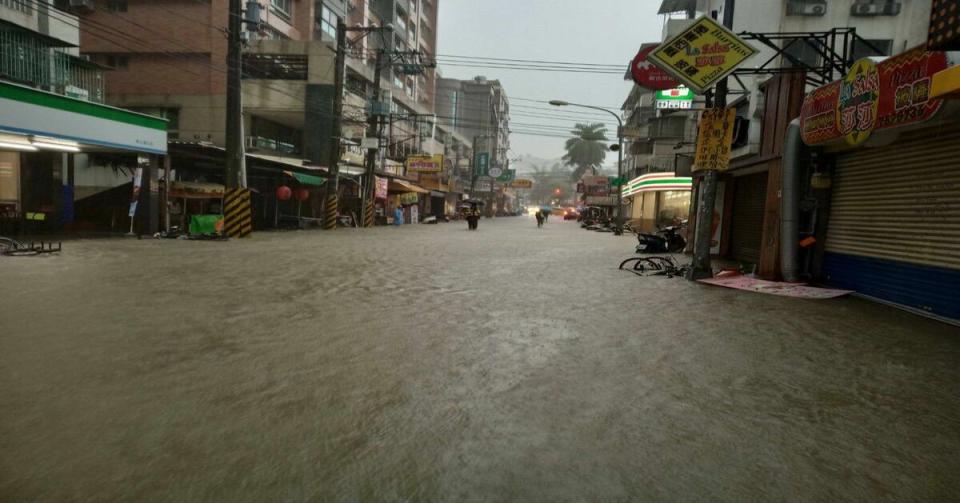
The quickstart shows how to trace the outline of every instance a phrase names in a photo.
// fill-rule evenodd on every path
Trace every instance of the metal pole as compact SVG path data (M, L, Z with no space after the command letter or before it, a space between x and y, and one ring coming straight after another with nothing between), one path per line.
M379 146L367 149L365 180L362 189L362 199L363 205L361 218L363 227L373 227L373 216L375 177L376 161L379 150ZM378 103L380 99L381 89L381 71L385 53L383 49L377 49L372 96L371 112L368 122L367 138L379 137L379 116L373 104Z
M225 187L230 188L239 188L246 184L241 183L242 164L244 156L244 144L242 134L241 74L242 58L242 19L241 0L229 0L228 45L227 64L228 70L227 74L226 119L225 129L226 137L226 160Z
M170 203L169 199L171 181L172 161L169 151L164 157L164 181L165 179L164 188L163 200L164 210L164 226L165 232L169 233L171 225L170 216Z
M718 172L710 170L705 173L699 185L696 228L692 266L687 276L688 280L694 280L712 277L713 275L710 252L713 231L714 208L717 195ZM725 78L717 83L712 108L725 109L728 89L728 82ZM735 0L725 0L725 4L723 16L723 26L732 29Z
M346 50L346 38L347 28L345 23L341 19L337 25L337 40L335 64L335 84L333 108L332 129L329 158L329 176L326 184L323 229L335 229L337 225L337 219L339 211L339 162L341 155L341 143Z
M622 167L623 157L623 124L618 114L614 114L618 121L619 126L617 134L618 138L618 157L617 172L618 184L615 189L617 192L617 203L616 228L613 234L621 235L623 230L624 222L623 210L622 191L623 171Z

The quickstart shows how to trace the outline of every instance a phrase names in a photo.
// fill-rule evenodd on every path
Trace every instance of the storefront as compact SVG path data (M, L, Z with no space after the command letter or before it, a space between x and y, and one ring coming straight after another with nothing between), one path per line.
M405 180L391 177L387 183L388 195L386 202L386 218L388 222L393 222L394 214L397 207L402 209L405 223L417 223L421 218L420 212L421 197L425 195L429 198L430 191L423 188L412 182Z
M158 177L161 157L167 153L166 120L6 82L0 82L0 224L4 233L61 231L73 222L74 216L76 159L93 154L127 158L126 164L140 175L141 187L136 213L141 220L138 231L148 233L158 229Z
M677 225L688 217L690 203L691 177L678 177L672 172L666 173L652 173L640 176L627 183L623 189L624 204L629 206L628 218L633 222L634 229L644 232L653 232L659 227Z
M960 324L960 305L955 294L960 281L960 121L944 100L930 98L931 76L947 67L946 54L916 48L877 64L858 62L844 80L829 84L807 95L801 117L801 135L806 145L822 147L827 159L810 184L826 193L830 211L820 226L825 229L816 259L820 278L827 284L855 290L858 294Z

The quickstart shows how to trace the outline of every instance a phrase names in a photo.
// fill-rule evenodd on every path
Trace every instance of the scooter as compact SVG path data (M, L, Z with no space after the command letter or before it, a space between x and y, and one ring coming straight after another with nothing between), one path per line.
M636 253L675 253L680 252L686 247L686 241L681 234L682 225L660 228L656 234L644 233L638 233L638 244L636 248Z

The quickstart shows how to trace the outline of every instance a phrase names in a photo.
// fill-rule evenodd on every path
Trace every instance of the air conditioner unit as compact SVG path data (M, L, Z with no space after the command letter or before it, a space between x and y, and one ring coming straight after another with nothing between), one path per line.
M851 14L855 16L872 16L879 15L880 11L880 6L873 4L854 4L851 9Z
M886 15L890 16L899 15L901 8L901 2L888 0L884 1L859 2L855 3L851 6L851 15L858 16L875 16Z
M804 16L824 16L826 13L826 2L822 0L820 1L811 1L790 1L787 5L787 15Z
M90 12L94 11L94 0L69 0L69 8L73 9Z

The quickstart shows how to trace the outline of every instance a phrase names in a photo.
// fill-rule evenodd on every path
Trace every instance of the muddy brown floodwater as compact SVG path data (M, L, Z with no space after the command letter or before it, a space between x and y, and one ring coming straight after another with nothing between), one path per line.
M481 221L479 233L466 232L465 223L326 232L261 233L248 241L225 243L112 239L67 242L61 256L0 258L0 502L527 501L947 501L960 495L960 329L858 299L810 301L748 293L663 278L638 278L615 268L632 250L632 239L583 231L575 223L552 220L540 231L530 217Z

